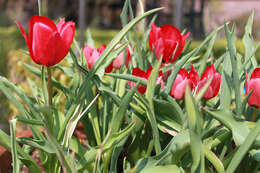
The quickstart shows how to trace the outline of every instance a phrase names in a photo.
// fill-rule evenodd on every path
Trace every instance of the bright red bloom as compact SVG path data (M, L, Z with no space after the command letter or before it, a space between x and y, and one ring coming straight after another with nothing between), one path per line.
M175 80L170 92L170 95L176 99L184 99L185 90L187 85L189 85L190 89L193 90L197 85L199 81L199 77L196 70L192 64L191 67L189 74L183 67L181 70L180 70Z
M139 77L147 81L148 81L148 79L153 69L152 66L150 66L147 71L148 72L145 72L140 69L136 67L137 68L133 68L132 73L132 75ZM157 79L156 84L161 84L162 89L164 89L163 76L163 74L161 70L160 69ZM139 85L138 87L138 91L142 94L144 94L146 90L146 86L142 85ZM129 81L128 82L128 83L131 89L132 88L135 86L135 82Z
M178 29L173 26L169 25L164 25L160 27L158 27L154 24L152 24L151 30L149 36L149 46L151 51L155 50L156 58L158 59L162 56L163 61L166 62L174 62L181 53L185 45L185 41L189 35L189 33L182 35L181 34ZM177 49L173 57L173 54L175 50L177 45L178 45Z
M221 75L215 71L214 64L213 64L209 66L208 66L205 71L202 75L199 84L198 82L197 91L198 93L201 88L202 88L211 77L213 77L209 87L208 88L205 93L203 97L205 99L210 99L214 97L218 94L220 88L221 82Z
M251 96L249 97L248 104L251 106L257 106L259 110L260 108L260 68L255 68L250 78L250 80L248 83L247 78L247 74L246 77L246 94L249 94L251 90L253 90Z
M52 66L60 62L68 53L73 40L74 35L75 31L75 23L71 21L65 22L64 18L60 20L60 21L57 25L50 19L46 17L42 16L32 16L29 22L29 34L28 36L19 22L16 22L22 33L26 41L27 46L31 57L35 63L46 66Z
M104 51L106 47L105 45L101 45L98 49L95 49L94 47L86 45L83 49L84 54L88 67L89 70L93 67L95 63L98 59L103 51Z

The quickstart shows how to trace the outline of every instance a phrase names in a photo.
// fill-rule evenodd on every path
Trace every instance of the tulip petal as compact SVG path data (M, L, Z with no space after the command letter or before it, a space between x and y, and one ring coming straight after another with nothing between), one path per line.
M259 93L260 89L260 80L259 78L257 79L251 79L248 84L248 91L250 92L252 89L253 91L248 101L248 104L252 106L257 106L260 110L260 91Z
M250 78L250 79L259 78L260 78L260 68L255 68Z
M58 29L59 32L61 37L65 44L67 48L69 48L73 41L73 39L75 32L75 23L70 21L65 23L60 27L62 28Z

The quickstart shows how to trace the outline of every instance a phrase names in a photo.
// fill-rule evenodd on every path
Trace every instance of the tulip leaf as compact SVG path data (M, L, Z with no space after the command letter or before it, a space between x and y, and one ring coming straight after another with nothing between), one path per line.
M232 70L233 80L232 80L235 92L236 116L240 118L241 118L242 114L242 105L240 91L240 86L241 88L239 77L238 64L236 55L235 38L235 27L234 25L231 32L230 32L227 24L225 22L225 31L228 43L228 51L230 55L231 64Z
M149 106L146 107L148 114L148 120L150 121L152 128L155 148L157 155L161 150L161 148L159 138L159 131L158 131L156 119L154 109L153 99L156 83L157 85L158 74L160 69L161 61L162 63L162 58L160 58L160 59L156 61L155 65L149 77L147 85L146 96L147 101Z
M236 119L234 117L233 113L229 110L211 110L205 109L206 112L211 116L219 121L230 130L232 131L233 138L235 142L236 145L239 146L242 144L249 133L250 131L244 121L239 121Z
M163 166L157 166L148 168L141 171L140 173L156 173L160 172L165 173L180 173L182 172L180 168L177 167L177 165L165 165Z
M210 39L208 47L206 53L205 53L200 61L200 66L198 71L198 75L201 76L201 75L204 71L206 67L207 61L212 52L212 51L215 41L217 33L214 33L211 39Z
M202 145L201 136L203 123L201 118L202 116L198 109L198 107L196 104L195 100L192 95L190 90L189 86L187 86L185 92L185 105L187 112L188 119L188 123L190 138L191 149L192 159L192 163L191 172L204 172L204 165L205 167L204 159L204 155Z
M28 119L22 116L16 116L15 118L19 121L27 124L36 125L44 126L44 123L42 121L33 119Z
M138 173L145 169L151 168L156 166L163 165L167 164L167 160L169 157L173 157L173 159L178 159L181 154L182 156L183 151L185 151L187 147L190 143L189 131L188 130L184 130L179 133L173 138L172 139L162 152L161 151L158 155L146 158L144 158L138 161L137 163L135 172ZM179 161L174 161L177 162Z
M257 66L257 62L254 56L255 51L254 42L252 34L252 29L254 18L254 12L253 10L248 20L248 22L246 26L245 27L245 31L242 41L243 39L243 43L245 48L245 61L250 60L252 65L253 65L253 68L256 68ZM251 65L247 65L246 69L249 69L249 66ZM251 57L252 54L252 59Z
M245 139L242 144L238 149L235 154L232 158L232 159L226 171L227 173L231 173L235 172L236 169L243 158L248 151L259 134L260 132L260 118L256 123L255 127L248 135Z
M117 111L117 112L112 119L111 128L111 133L113 133L117 132L120 128L123 121L123 119L127 112L128 106L129 108L129 103L131 102L134 95L135 91L137 88L139 84L138 82L135 87L130 90L123 98L120 105L118 110Z
M137 76L132 75L128 74L122 74L110 73L106 73L105 75L120 79L129 80L127 81L139 82L140 80L140 84L147 86L147 81Z
M49 141L37 140L33 139L24 137L19 137L21 138L17 138L17 141L20 143L28 145L41 150L48 153L53 153L57 152L54 150L56 149L52 147L48 142Z
M16 127L16 119L12 119L11 121L10 119L10 132L11 136L10 134L11 149L12 159L13 173L18 173L20 172L19 161L20 161L18 157L17 148L16 139L16 135L15 131Z
M232 98L231 91L231 85L230 87L231 81L231 74L232 72L230 67L231 65L230 58L226 57L224 60L223 69L221 76L222 81L221 82L220 99L220 107L221 109L225 109L229 110Z
M31 156L23 151L20 146L16 144L17 151L19 158L26 166L31 172L41 172L40 168L39 167L35 161ZM0 145L2 146L9 151L11 151L11 144L10 137L4 132L0 129Z

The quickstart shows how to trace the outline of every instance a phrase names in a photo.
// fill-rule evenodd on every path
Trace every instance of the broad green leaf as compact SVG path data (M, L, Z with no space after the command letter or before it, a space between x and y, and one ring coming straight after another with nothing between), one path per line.
M166 165L162 166L157 166L146 169L145 169L139 173L159 173L157 172L164 173L180 173L182 172L180 168L176 165Z
M154 143L156 152L157 154L162 151L161 150L160 142L159 133L156 120L154 109L153 99L156 85L157 85L157 81L158 75L160 68L162 60L162 58L158 59L160 60L157 60L147 82L146 97L149 106L147 107L146 108L148 112L148 119L150 122L152 127Z
M227 24L225 22L225 31L228 43L228 51L230 55L232 71L233 78L232 82L234 87L235 93L235 101L236 107L235 105L236 111L236 116L241 118L242 116L242 104L240 90L240 86L241 88L239 77L238 64L236 56L235 38L235 34L236 30L234 25L231 32L230 32Z
M243 158L248 151L259 134L260 132L260 120L258 120L256 124L254 129L250 132L243 142L242 144L236 152L231 161L228 167L226 172L228 173L232 173L235 172L236 169Z
M163 165L167 164L167 160L169 157L174 159L176 163L177 162L178 162L179 157L182 155L183 151L185 151L189 145L190 144L189 131L187 130L183 131L182 131L179 133L173 138L172 139L166 147L161 153L157 155L152 157L144 158L138 161L135 172L138 173L139 173L144 169L146 169L161 165Z
M221 122L222 124L232 131L233 138L235 142L236 145L239 146L244 142L250 131L244 121L240 121L234 118L234 116L231 111L227 110L212 110L204 109L208 114L209 115Z
M50 153L55 153L55 151L56 153L55 148L52 147L48 142L49 141L37 140L33 139L24 137L19 137L21 138L17 138L17 141L20 143L28 145L33 147L37 149L39 149L45 152Z
M29 119L26 118L22 116L16 116L15 118L19 121L24 123L34 125L38 125L42 126L45 124L43 122L39 120Z
M244 58L245 56L245 61L249 60L250 58L251 63L253 66L253 68L256 68L257 66L257 62L254 56L254 51L255 53L254 48L255 50L254 45L254 41L252 35L252 30L254 18L254 11L253 11L250 16L248 20L248 22L246 26L245 27L245 32L242 40L243 40L244 47L245 49L245 53ZM246 68L247 69L249 69L250 64L248 64ZM251 57L252 54L252 59Z
M193 97L190 90L189 86L187 86L185 92L185 105L187 112L188 119L188 123L190 138L191 149L192 159L192 165L191 172L204 172L204 163L204 155L202 146L201 135L203 126L202 117L201 119L202 116L199 111L194 98Z

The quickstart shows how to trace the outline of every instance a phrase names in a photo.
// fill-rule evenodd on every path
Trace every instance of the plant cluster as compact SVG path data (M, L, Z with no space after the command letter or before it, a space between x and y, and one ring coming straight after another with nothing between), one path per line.
M0 144L12 153L13 172L19 172L24 164L32 172L156 172L160 171L165 172L246 172L259 171L260 137L260 121L257 115L260 104L259 96L260 70L254 55L260 44L255 47L252 35L253 13L249 18L243 39L245 55L238 53L235 48L236 30L234 25L230 31L228 23L219 27L206 37L197 48L189 51L189 32L182 33L172 25L164 25L159 27L154 24L155 16L142 36L138 36L135 26L142 19L162 9L154 9L134 18L130 2L126 0L121 16L123 28L111 41L108 45L103 45L96 49L89 32L87 45L81 50L74 39L75 25L72 21L67 22L63 19L57 24L47 17L39 16L32 16L29 22L29 30L28 35L18 21L18 26L25 39L30 57L39 66L35 67L24 63L24 67L41 79L41 87L31 80L28 84L32 94L26 94L21 87L15 85L3 77L0 77L0 89L19 111L20 115L15 116L10 122L10 137L0 129ZM217 34L221 29L225 29L228 45L225 53L217 59L214 58L213 47ZM32 132L32 138L16 137L16 120L27 124ZM61 69L71 81L68 85L56 80L51 72L55 69ZM79 123L83 125L87 137L87 141L76 138L73 134ZM34 150L38 151L42 167L29 155ZM64 60L69 66L62 66L59 62ZM203 49L207 49L205 53L201 53ZM73 43L75 49L70 48ZM129 15L131 19L128 24Z

